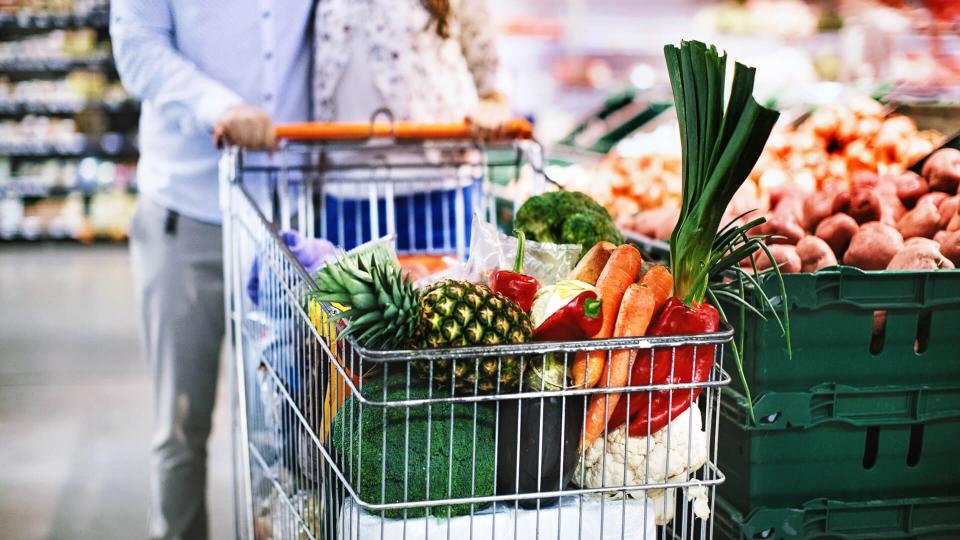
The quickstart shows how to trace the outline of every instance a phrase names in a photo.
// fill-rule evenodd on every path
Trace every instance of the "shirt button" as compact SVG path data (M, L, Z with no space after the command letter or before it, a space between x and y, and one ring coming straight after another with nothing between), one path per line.
M272 101L273 97L273 94L271 93L267 93L265 94L264 95L264 99L267 103L268 102Z
M265 11L262 13L262 17L265 19L269 18L271 16L271 12L269 11Z
M268 60L272 59L272 52L268 51L266 53L265 51L264 57L267 61Z

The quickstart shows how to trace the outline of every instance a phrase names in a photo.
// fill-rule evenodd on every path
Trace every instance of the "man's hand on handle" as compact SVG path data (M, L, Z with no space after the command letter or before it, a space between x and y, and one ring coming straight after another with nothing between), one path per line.
M224 144L231 144L250 149L273 149L277 146L274 128L271 118L265 111L249 105L241 104L226 109L218 119L214 129L214 138L218 147Z

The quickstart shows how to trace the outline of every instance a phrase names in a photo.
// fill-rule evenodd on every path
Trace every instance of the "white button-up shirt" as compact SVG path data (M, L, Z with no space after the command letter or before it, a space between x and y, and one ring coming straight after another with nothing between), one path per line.
M220 223L217 172L218 153L211 140L212 127L224 109L244 102L269 112L274 122L307 121L309 114L308 78L310 46L306 39L312 0L112 0L110 32L118 71L125 88L143 102L140 117L138 180L139 194L186 216L210 223Z

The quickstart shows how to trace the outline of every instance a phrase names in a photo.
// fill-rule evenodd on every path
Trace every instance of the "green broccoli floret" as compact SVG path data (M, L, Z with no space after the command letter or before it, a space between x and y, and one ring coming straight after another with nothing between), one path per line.
M495 421L493 411L485 405L459 404L435 404L431 406L397 407L382 407L361 404L351 396L338 411L331 426L332 444L339 452L341 465L363 502L371 504L392 503L492 495L494 491ZM387 377L386 401L428 398L427 388L412 388L407 396L405 374L399 373ZM412 508L406 511L406 517L421 517L427 514L441 517L464 515L470 513L470 504ZM363 393L369 400L384 401L383 376L376 376L364 384ZM404 510L383 510L383 517L404 518ZM427 449L429 440L429 471Z
M625 243L625 238L617 229L608 211L588 196L580 192L556 191L532 197L521 206L516 215L514 223L515 228L523 231L530 239L541 242L581 244L582 248L581 256L597 243L603 241L609 241L617 245Z
M559 242L559 230L555 230L554 225L562 222L562 217L555 197L549 193L544 195L531 197L520 207L514 219L514 228L523 231L528 239L540 242L548 242L555 243Z

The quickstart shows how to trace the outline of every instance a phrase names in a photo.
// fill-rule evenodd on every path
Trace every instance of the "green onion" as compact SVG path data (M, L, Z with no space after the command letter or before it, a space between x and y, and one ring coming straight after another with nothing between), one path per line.
M724 212L733 196L747 178L760 155L779 114L758 104L752 96L755 70L736 62L729 101L724 107L724 86L727 54L719 55L715 47L695 41L684 41L679 48L668 44L664 50L680 127L682 158L682 204L679 220L671 236L670 257L675 286L674 294L688 304L702 302L706 294L713 265L730 247L729 243L715 247L715 242ZM735 231L728 236L732 239L738 236Z
M724 94L727 56L718 54L716 48L697 41L683 41L680 47L666 45L664 51L678 118L682 153L682 199L680 215L670 240L670 263L674 281L674 295L688 305L702 303L707 296L727 323L728 319L718 300L722 299L738 304L741 330L748 310L765 320L764 312L770 310L786 337L788 356L792 356L789 331L788 304L782 277L776 264L766 273L773 273L779 281L783 321L776 307L760 286L760 274L753 263L753 275L740 267L739 262L747 258L753 262L756 251L762 250L774 261L763 242L767 237L747 235L750 229L766 221L762 217L737 225L746 214L737 217L721 229L721 222L731 199L746 180L756 163L779 116L778 112L761 106L752 96L756 69L736 63L728 102L724 103ZM741 355L743 344L741 332L730 344L740 379L753 415L752 402L744 374ZM747 299L745 284L759 293L761 308L753 307ZM734 280L725 282L723 277L731 275Z

